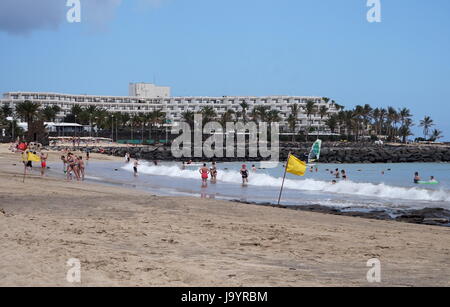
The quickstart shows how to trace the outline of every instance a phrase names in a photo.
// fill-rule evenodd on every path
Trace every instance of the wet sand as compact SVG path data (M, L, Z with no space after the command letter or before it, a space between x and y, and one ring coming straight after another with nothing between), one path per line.
M161 197L138 191L89 183L69 182L56 178L40 177L37 170L22 183L23 170L19 156L8 152L6 146L0 145L0 209L0 253L0 286L379 286L420 286L431 285L450 286L450 228L356 218L249 205L217 200L177 197ZM374 257L381 259L381 284L369 284L366 279L366 261ZM68 283L65 276L69 267L65 264L69 258L78 258L81 262L81 284ZM117 158L91 154L91 161ZM60 153L52 153L50 159L59 159Z

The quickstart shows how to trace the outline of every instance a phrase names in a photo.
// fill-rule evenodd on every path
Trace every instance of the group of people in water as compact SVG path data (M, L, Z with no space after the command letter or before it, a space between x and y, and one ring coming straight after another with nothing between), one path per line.
M212 178L210 179L211 183L217 183L217 176L218 172L216 164L216 162L212 162L211 167L208 168L206 163L203 163L203 165L199 170L199 172L201 176L202 183L202 187L206 187L208 182L209 176ZM245 163L241 167L240 172L242 179L242 185L245 186L248 184L249 172ZM256 171L256 168L254 164L252 167L253 171ZM184 163L183 162L183 167L185 167ZM189 162L188 165L190 164Z
M414 184L426 183L430 183L435 184L433 183L438 183L438 182L435 178L434 176L430 176L430 180L427 182L423 182L419 174L419 172L415 172L413 180Z

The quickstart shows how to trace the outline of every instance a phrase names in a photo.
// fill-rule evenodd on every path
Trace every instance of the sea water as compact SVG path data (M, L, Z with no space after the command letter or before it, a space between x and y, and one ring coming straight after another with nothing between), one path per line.
M285 205L310 205L315 204L344 209L364 210L371 209L419 209L429 207L450 209L450 163L372 164L319 164L311 170L309 169L303 178L287 173L281 203ZM243 162L237 163L217 163L218 172L217 183L208 182L207 186L203 187L200 179L199 166L181 168L181 163L165 162L155 165L150 162L140 161L138 168L139 176L133 177L133 165L119 162L87 162L87 180L119 185L147 191L159 195L190 196L267 203L277 203L285 167L281 163L274 168L251 170L252 164L259 168L259 163L246 163L249 170L249 184L243 187L239 171ZM433 175L440 183L436 185L418 185L413 183L413 177L416 170L424 180L428 180ZM348 180L336 179L330 172L336 169L346 170ZM331 183L336 180L336 184Z

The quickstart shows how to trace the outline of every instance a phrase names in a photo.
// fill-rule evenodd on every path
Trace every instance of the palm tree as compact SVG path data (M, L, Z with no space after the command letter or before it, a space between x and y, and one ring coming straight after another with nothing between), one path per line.
M423 120L421 120L419 126L423 128L423 132L426 140L429 134L429 130L433 125L434 127L434 123L433 121L429 116L425 116Z
M219 121L223 128L224 129L226 128L226 124L229 122L233 122L234 121L235 111L231 109L228 109L227 111L222 114L220 119Z
M354 130L355 140L358 141L359 139L361 125L363 121L364 109L364 107L359 105L358 105L354 108L352 116L352 126Z
M383 129L385 126L385 121L387 114L387 110L383 108L380 108L379 111L379 115L377 119L378 123L378 128L380 136L382 133L383 135Z
M311 119L312 115L314 115L316 111L316 106L314 101L310 100L309 100L305 103L307 104L303 107L307 116L308 120L308 124L306 134L306 141L308 141L308 137L311 125Z
M217 116L217 114L213 107L209 106L206 106L201 109L202 118L203 122L203 127L207 123L215 120Z
M439 129L434 129L431 134L430 141L434 142L438 140L439 139L443 138L442 131L438 130Z
M152 138L152 130L153 126L158 125L162 125L164 122L166 118L166 113L162 112L162 111L158 109L148 114L148 117L150 121L150 138Z
M46 121L52 122L56 120L57 115L61 110L61 109L59 106L55 105L52 106L48 106L46 107L41 111L43 119Z
M413 126L413 123L411 119L410 118L406 118L403 122L403 123L399 129L398 133L400 138L401 136L403 144L404 143L406 143L407 137L413 135L410 128Z
M338 115L334 114L333 115L329 117L326 121L326 124L329 128L332 134L333 133L334 133L338 124Z
M244 102L241 103L240 106L242 109L242 113L241 113L244 124L247 122L247 112L249 107L248 103L244 101Z
M38 110L39 112L40 105L37 103L32 102L27 100L16 105L16 112L18 116L22 119L27 122L28 126L30 127L32 122L36 119L39 113Z
M39 111L40 105L36 103L26 100L26 101L20 103L16 105L16 114L23 120L27 122L28 130L28 139L31 140L33 135L34 131L32 131L32 125L35 119L37 119L39 115Z
M181 116L184 122L186 122L191 128L192 130L194 127L194 119L195 113L189 110L182 113Z
M267 118L270 107L266 106L261 106L261 105L255 107L252 113L253 115L253 120L257 123L258 121L267 122Z
M362 118L364 126L363 129L363 135L368 131L368 127L370 122L370 116L373 110L373 109L369 104L365 104L362 110Z
M13 112L11 108L7 105L2 105L0 111L4 118L6 119L7 117L11 117L13 114Z
M399 121L399 116L396 109L392 107L388 107L387 112L387 123L388 135L391 141L394 141L394 137L396 128L396 125Z
M324 116L325 118L328 114L329 110L327 106L321 106L319 110L319 113L321 120L322 123ZM318 132L319 134L319 129Z
M298 119L298 115L300 111L300 108L298 104L294 104L290 106L290 114L287 120L289 126L292 133L292 140L294 143L295 139L296 129Z

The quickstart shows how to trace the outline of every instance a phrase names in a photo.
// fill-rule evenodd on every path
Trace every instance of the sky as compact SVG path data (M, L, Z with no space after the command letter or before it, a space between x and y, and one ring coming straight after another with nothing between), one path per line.
M450 140L450 0L381 0L381 23L368 23L366 16L368 11L367 0L118 0L81 0L81 23L68 23L66 0L0 0L0 93L12 91L44 91L76 94L127 95L129 82L155 82L159 85L171 86L173 96L295 95L300 96L326 96L349 108L367 103L375 107L407 107L412 111L416 125L413 129L417 137L423 134L417 123L426 115L430 116L445 136L443 140Z

